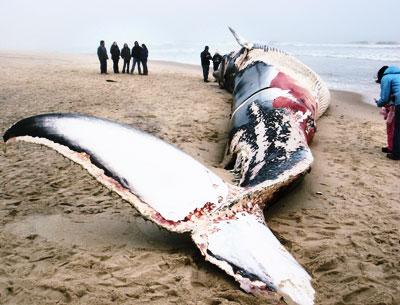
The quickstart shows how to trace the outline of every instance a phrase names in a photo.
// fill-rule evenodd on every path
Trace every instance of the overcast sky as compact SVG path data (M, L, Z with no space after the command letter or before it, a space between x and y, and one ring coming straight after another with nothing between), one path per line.
M238 0L193 1L183 0L107 0L86 1L66 0L0 0L0 49L40 50L70 52L88 52L96 48L100 39L106 40L107 44L115 40L121 44L126 41L130 43L135 40L146 42L150 45L166 43L200 43L225 42L232 39L226 25L230 25L251 41L266 42L272 41L289 42L346 42L366 40L371 41L400 41L400 31L399 0L381 0L377 1L357 0Z

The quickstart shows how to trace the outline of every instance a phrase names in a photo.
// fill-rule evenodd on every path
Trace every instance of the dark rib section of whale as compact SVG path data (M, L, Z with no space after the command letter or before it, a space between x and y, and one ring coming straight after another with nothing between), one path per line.
M90 158L90 160L94 165L103 170L105 175L115 180L128 190L130 188L125 179L102 164L101 160L96 157L96 152L85 149L78 143L66 137L62 132L58 132L53 123L55 120L63 118L92 120L112 123L111 121L95 117L83 116L79 114L67 113L51 113L47 114L43 114L26 118L18 122L8 129L3 136L5 142L14 137L27 136L42 138L44 138L67 147L76 152L80 153L85 152ZM124 127L129 128L129 127L124 125Z
M228 145L230 146L232 138L239 132L242 132L239 142L246 143L252 150L260 155L260 150L264 150L262 153L263 157L262 161L256 159L256 153L250 155L250 160L246 160L249 165L248 169L243 173L242 181L240 185L244 187L251 187L261 183L267 180L273 180L306 158L309 153L309 148L304 146L299 146L293 151L288 152L286 144L293 135L292 130L296 130L298 126L290 126L290 121L286 120L290 113L291 109L281 108L274 108L273 103L268 93L274 75L270 75L275 72L274 67L265 63L266 62L257 61L252 63L236 74L231 74L225 77L233 77L234 86L233 91L233 115L231 119L231 127ZM270 144L265 147L258 147L257 139L260 135L256 133L256 128L261 123L265 125L262 144ZM232 154L231 159L227 167L229 169L233 164L236 156ZM258 167L260 162L264 163L255 176L253 170ZM254 113L250 107L257 104L258 112ZM232 64L237 56L229 59L228 66ZM280 126L279 130L275 126Z
M302 146L291 152L287 151L285 145L291 136L291 127L289 122L283 120L288 114L286 109L276 109L271 106L271 101L260 99L258 96L253 102L259 107L258 118L247 106L247 123L236 129L231 130L233 135L240 131L244 131L242 138L238 141L244 141L251 147L253 151L258 151L264 149L263 156L264 165L253 178L253 170L260 163L256 159L256 155L252 155L249 161L249 168L244 174L244 179L241 186L248 187L254 186L267 180L273 180L286 171L292 168L299 162L305 158L310 148ZM271 143L266 148L258 147L257 140L257 136L255 129L260 120L264 122L265 126L265 137L263 142ZM281 127L278 132L276 125Z
M225 78L234 83L232 113L234 113L231 122L231 132L239 127L248 123L247 107L255 100L252 97L263 90L270 88L270 84L268 81L272 72L272 67L263 62L254 62L241 71L236 74L228 74ZM232 65L236 57L234 57L229 60L228 65ZM247 103L249 105L242 106L243 103ZM270 101L270 106L272 109L272 101ZM234 79L229 80L230 76ZM240 110L236 110L241 106Z

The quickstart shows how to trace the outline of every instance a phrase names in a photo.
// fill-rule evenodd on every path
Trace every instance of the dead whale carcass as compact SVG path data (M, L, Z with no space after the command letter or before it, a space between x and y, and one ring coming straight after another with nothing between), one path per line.
M221 83L234 93L235 101L232 119L232 130L226 157L226 164L232 165L238 174L240 187L227 184L201 164L174 147L152 136L130 127L103 119L77 114L46 114L23 119L12 126L4 135L4 141L19 140L46 145L81 165L100 182L123 197L149 219L169 230L179 232L191 232L193 240L207 259L233 276L244 290L255 293L267 293L275 291L282 295L288 304L313 304L314 294L309 275L284 248L266 226L262 210L266 201L280 189L293 181L310 167L312 157L307 144L313 133L314 119L321 113L322 105L327 105L328 96L323 84L311 71L285 54L256 48L240 41L245 48L227 58L221 73ZM272 80L278 77L280 71L287 78L279 84L291 84L289 89L272 90ZM297 82L296 74L291 74L289 67L305 79L308 74L317 82ZM300 102L311 106L304 111L295 101L295 95L300 95ZM266 53L277 61L259 57L254 61L255 55ZM284 66L286 56L290 67ZM253 71L261 71L254 75ZM307 100L301 101L307 95Z
M256 192L260 195L259 205L265 203L281 186L289 184L301 175L307 172L312 164L313 158L308 145L316 130L316 121L325 111L329 107L330 95L325 84L315 72L293 57L278 49L262 45L253 44L246 41L230 29L239 43L243 47L238 51L225 55L220 70L214 73L221 87L233 93L233 98L230 134L223 165L228 169L232 169L237 175L239 185L250 191L254 201Z

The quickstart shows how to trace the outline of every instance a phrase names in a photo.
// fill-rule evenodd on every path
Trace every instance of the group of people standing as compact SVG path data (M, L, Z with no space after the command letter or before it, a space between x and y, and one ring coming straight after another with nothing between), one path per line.
M148 55L148 50L145 44L140 45L136 40L131 51L127 43L124 43L124 46L121 51L118 46L117 42L113 42L113 43L110 49L111 58L113 62L113 69L114 73L119 73L119 61L121 57L123 60L123 66L122 73L129 73L133 74L137 64L138 70L139 75L148 75L148 69L147 65ZM97 50L97 54L100 62L100 74L107 74L107 60L109 59L105 45L105 41L101 40L100 45ZM132 65L130 71L130 64L132 58ZM143 72L142 74L141 64L143 67Z
M201 64L203 71L203 78L204 82L209 82L208 79L209 72L210 60L213 62L213 70L216 71L218 70L219 66L222 61L223 57L216 51L214 55L212 57L209 51L209 47L205 46L204 50L201 52L200 56L201 60Z

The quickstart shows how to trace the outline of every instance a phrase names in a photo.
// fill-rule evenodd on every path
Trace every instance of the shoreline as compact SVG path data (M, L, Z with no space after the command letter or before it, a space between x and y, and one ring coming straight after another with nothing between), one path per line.
M77 52L79 53L57 52L56 51L50 52L34 51L26 53L22 51L4 50L0 50L0 57L6 56L6 57L10 58L11 53L19 56L11 56L11 58L23 58L30 57L31 60L33 55L40 59L47 58L60 58L58 59L67 58L80 58L81 60L85 59L88 60L94 64L98 63L98 61L95 52L91 53L85 53ZM193 70L192 72L196 72L201 71L201 64L196 64L174 61L158 59L153 60L149 60L149 65L153 64L160 65L164 65L173 68L179 67L184 69ZM375 105L367 101L372 98L372 97L362 93L344 89L334 89L328 86L330 91L351 92L363 96L362 101L367 104ZM112 66L111 60L109 60L109 71ZM122 60L120 60L120 66L122 66ZM112 76L112 73L108 74Z
M118 196L101 186L80 167L51 150L27 143L8 144L6 154L3 141L0 146L0 245L0 304L52 304L56 303L107 304L229 304L282 304L273 293L270 298L262 298L245 293L228 275L206 262L187 236L171 235L143 221L140 215ZM316 293L316 304L330 305L347 304L400 304L400 285L398 255L400 251L400 206L398 202L398 183L400 164L387 159L379 150L385 143L385 122L378 113L378 108L361 101L361 94L344 91L332 91L332 105L317 122L318 130L310 146L315 159L311 172L295 187L264 211L268 225L288 250L310 273ZM152 61L149 76L99 75L97 61L78 56L34 57L28 54L21 57L1 61L0 102L3 106L0 127L2 132L14 122L24 117L45 112L78 112L103 117L131 125L157 136L187 152L229 182L230 175L218 167L225 149L232 97L215 83L203 83L200 71L191 66ZM117 81L109 84L105 79L112 79Z

